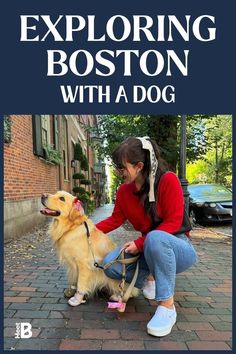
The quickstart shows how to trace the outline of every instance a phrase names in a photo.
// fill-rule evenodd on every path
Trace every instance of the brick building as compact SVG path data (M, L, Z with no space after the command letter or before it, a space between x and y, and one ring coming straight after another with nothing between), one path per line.
M80 143L84 153L88 160L89 168L86 174L86 178L91 179L92 184L85 188L90 191L95 190L97 195L99 191L97 181L102 175L99 171L98 175L94 170L94 166L96 162L96 156L90 144L91 139L89 127L97 128L97 117L90 115L85 116L71 115L13 115L4 118L9 123L8 130L8 134L4 136L4 227L5 241L17 237L30 230L35 226L41 223L45 222L45 217L41 216L39 212L41 205L40 197L43 192L53 193L59 190L65 190L71 193L75 182L72 177L74 173L80 171L80 165L78 161L74 161L74 150L75 144Z

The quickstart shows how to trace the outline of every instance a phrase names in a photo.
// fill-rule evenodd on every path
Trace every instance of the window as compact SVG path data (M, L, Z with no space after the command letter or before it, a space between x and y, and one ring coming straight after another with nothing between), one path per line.
M52 135L53 129L53 122L55 128L55 118L54 116L52 121L52 116L48 115L34 115L33 117L32 115L33 135L33 151L35 155L45 158L45 154L44 147L47 146L51 145L55 148L58 149L58 123L57 126L57 134ZM56 146L57 143L57 148Z
M42 143L42 123L41 116L39 115L36 115L32 116L33 135L33 151L35 155L39 156L44 157L44 155Z
M48 115L43 115L41 116L42 126L42 145L45 146L49 145L51 144L50 133L50 116Z
M59 117L57 116L52 117L55 119L53 119L54 135L55 149L59 150Z

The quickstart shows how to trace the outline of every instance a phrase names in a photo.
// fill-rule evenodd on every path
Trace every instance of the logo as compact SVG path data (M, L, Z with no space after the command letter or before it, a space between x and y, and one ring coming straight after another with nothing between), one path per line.
M30 323L22 322L20 323L16 323L16 327L15 338L19 339L26 338L31 338L32 336L32 325Z

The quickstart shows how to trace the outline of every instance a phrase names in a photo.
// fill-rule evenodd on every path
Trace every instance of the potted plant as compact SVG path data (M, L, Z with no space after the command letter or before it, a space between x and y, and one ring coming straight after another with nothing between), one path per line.
M72 189L75 194L84 194L85 192L85 188L78 186L76 186Z
M63 163L63 159L62 158L61 153L60 151L55 149L53 145L48 144L43 146L44 155L46 160L56 165L59 165Z
M82 173L77 173L73 174L72 178L77 180L78 178L78 180L83 179L85 179L85 175Z
M86 179L80 179L80 184L85 185L91 185L92 182L90 180Z

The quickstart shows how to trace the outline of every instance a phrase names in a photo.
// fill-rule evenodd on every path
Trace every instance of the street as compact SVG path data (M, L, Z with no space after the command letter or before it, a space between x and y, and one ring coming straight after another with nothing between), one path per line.
M232 224L227 224L225 225L218 225L210 226L209 228L214 231L218 233L221 233L227 236L231 236L232 238Z
M223 223L219 224L214 224L206 226L197 225L196 229L208 230L209 232L212 231L213 233L220 234L224 236L228 236L232 237L232 223Z
M176 280L175 303L178 315L177 321L170 335L161 338L153 337L146 333L146 325L156 308L156 300L146 300L141 293L137 298L128 300L126 313L119 313L111 309L107 309L107 298L100 294L91 299L85 304L75 307L70 307L63 295L63 291L67 285L66 273L64 268L60 265L47 232L48 224L36 229L17 240L13 240L5 245L4 263L5 261L4 276L5 289L4 296L4 350L145 350L232 350L232 238L224 236L206 228L197 228L192 231L192 242L198 253L199 261L186 272L178 274ZM118 245L137 237L139 233L133 231L129 224L125 225L109 234ZM91 217L95 223L111 214L113 206L108 204L97 209ZM16 326L23 322L32 325L32 338L16 337Z

